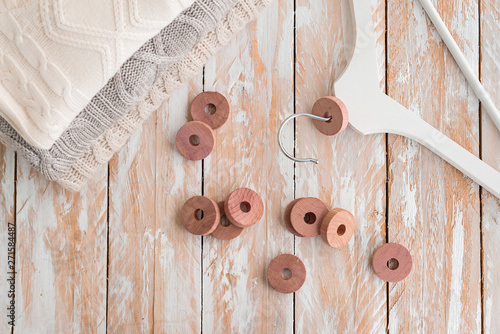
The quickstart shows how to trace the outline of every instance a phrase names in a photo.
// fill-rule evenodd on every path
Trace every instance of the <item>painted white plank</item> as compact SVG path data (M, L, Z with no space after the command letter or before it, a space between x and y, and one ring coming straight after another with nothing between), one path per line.
M500 319L498 315L500 311L500 265L500 201L483 190L482 203L483 214L482 219L482 231L483 247L482 251L483 261L483 308L484 320L483 327L485 333L496 333L500 331ZM497 107L500 106L500 52L500 43L499 39L500 31L500 1L496 0L481 1L481 70L482 82ZM482 159L498 170L500 170L500 134L487 114L483 109L482 116Z
M293 329L293 295L279 294L268 285L266 275L267 266L275 256L285 253L293 253L293 236L284 227L282 218L283 210L293 198L293 163L278 151L277 132L282 120L293 111L293 2L286 0L276 1L242 32L235 37L216 57L207 63L205 74L205 90L216 90L228 98L231 108L231 117L223 127L216 130L216 147L205 163L205 194L217 201L224 200L232 190L243 187L251 188L260 194L266 207L263 218L258 224L248 228L236 239L229 241L221 241L210 236L204 238L203 257L203 332L212 333L291 333ZM288 129L285 138L288 149L293 150L293 127Z
M413 255L413 271L407 279L399 283L389 285L390 295L389 332L424 332L475 333L481 331L480 276L480 226L478 186L434 154L412 141L396 136L389 136L389 241L404 244ZM418 1L409 0L396 3L389 2L388 61L388 85L389 95L473 153L479 153L478 102L450 53L446 49ZM438 4L438 10L472 66L478 69L478 7L475 1L447 0Z
M106 207L107 203L107 174L105 169L101 170L89 184L78 194L65 191L59 186L44 179L25 162L19 160L17 172L17 239L16 270L18 274L16 280L16 312L17 320L15 331L22 333L54 333L85 332L104 333L106 329L106 263L107 241Z
M15 282L19 277L12 273L11 265L15 265L9 255L12 256L16 250L9 242L9 233L13 233L15 239L16 234L15 209L15 153L0 144L0 244L5 255L0 258L0 299L2 307L5 311L0 321L0 331L6 333L10 331L11 325L8 323L13 320L15 326L17 323L17 316L19 313L18 305L14 305L14 320L8 317L12 312L6 308L11 308L11 300L17 301L10 296L11 282L7 280L14 276L14 290L19 287L19 283Z
M156 168L156 114L153 114L131 137L125 146L110 160L109 183L109 247L107 317L107 330L112 333L129 332L149 332L153 331L154 273L155 230Z
M320 158L320 165L297 164L297 181L296 197L311 196L321 198L330 209L340 207L351 211L356 217L356 232L349 244L340 250L330 248L319 238L297 238L297 255L302 258L309 272L309 276L303 288L296 294L296 333L307 333L312 330L317 333L345 332L382 333L386 331L386 285L375 276L371 267L371 254L385 239L385 184L386 176L384 135L362 137L349 128L342 134L332 137L325 136L318 132L310 120L300 118L297 122L297 155L303 157L310 156ZM298 0L297 5L297 59L296 82L296 113L310 113L314 102L321 97L333 94L332 87L336 76L344 67L353 42L349 27L351 23L349 1L312 1ZM385 62L384 43L384 1L372 1L378 46L378 56L382 89Z
M202 73L189 83L176 91L158 112L157 117L157 128L156 189L155 255L154 330L159 333L199 333L201 328L201 237L190 234L183 228L180 218L181 209L185 201L192 196L201 195L201 161L188 161L179 154L175 147L175 137L178 131L188 120L188 111L192 100L202 89Z

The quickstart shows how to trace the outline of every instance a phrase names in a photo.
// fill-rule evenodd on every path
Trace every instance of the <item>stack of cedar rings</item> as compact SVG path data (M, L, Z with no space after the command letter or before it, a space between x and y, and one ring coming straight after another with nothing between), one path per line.
M228 101L224 96L217 92L203 92L194 99L191 105L191 116L193 120L184 125L178 132L176 136L176 145L177 149L184 158L195 161L204 159L209 156L213 149L215 144L214 130L225 124L229 117L230 110Z
M355 218L349 211L337 208L330 211L322 201L316 198L310 197L305 198L300 198L293 201L286 207L284 214L284 220L286 228L292 233L299 237L315 237L320 235L325 243L334 248L340 248L346 245L353 236L355 229Z
M244 228L254 225L260 221L264 212L264 205L260 196L253 190L246 188L241 188L232 192L225 201L217 203L208 197L200 196L193 197L186 201L182 209L181 216L182 223L188 232L197 235L206 235L211 234L218 239L229 240L236 238L241 234Z

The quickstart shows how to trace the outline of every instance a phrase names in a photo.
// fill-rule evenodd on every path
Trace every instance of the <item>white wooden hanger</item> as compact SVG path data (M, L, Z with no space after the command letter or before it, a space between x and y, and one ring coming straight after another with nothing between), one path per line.
M335 95L345 103L349 112L349 123L356 130L364 135L378 133L390 133L405 136L418 142L438 155L497 197L500 198L500 173L407 109L379 90L373 23L369 0L352 0L351 4L353 11L353 21L355 25L356 44L350 61L343 73L334 85Z

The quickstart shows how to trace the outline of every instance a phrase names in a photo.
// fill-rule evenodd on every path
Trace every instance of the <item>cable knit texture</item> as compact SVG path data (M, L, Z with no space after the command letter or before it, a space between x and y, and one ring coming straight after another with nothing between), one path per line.
M96 95L85 108L72 122L50 149L40 149L29 145L7 121L0 118L0 140L24 157L36 169L51 180L58 180L63 174L67 173L74 162L86 152L94 141L141 101L145 98L157 77L165 73L168 68L180 60L211 30L226 16L230 8L234 6L238 0L198 0L181 14L158 34L142 47L122 65L120 69Z
M145 43L158 33L185 9L192 5L194 0L94 0L71 1L51 0L10 0L0 2L0 115L11 124L28 143L38 148L49 149L72 121L117 71L124 62Z
M91 147L71 166L70 170L56 181L64 187L77 192L97 170L108 162L114 154L124 145L131 135L161 104L174 90L195 76L203 66L205 62L221 48L235 33L243 28L245 24L253 20L272 0L241 0L230 10L225 18L211 31L180 61L171 67L161 76L156 80L146 98L115 124L104 132Z

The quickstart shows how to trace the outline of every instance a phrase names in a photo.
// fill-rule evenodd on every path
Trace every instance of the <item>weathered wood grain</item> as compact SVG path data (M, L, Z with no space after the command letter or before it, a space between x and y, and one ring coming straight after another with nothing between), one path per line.
M484 318L483 327L485 333L500 333L500 283L500 204L499 200L484 190L482 196L482 242L483 285L483 310ZM483 84L497 107L500 107L500 50L500 1L495 0L480 1L481 19L481 75ZM485 110L482 110L482 129L481 148L483 160L500 171L500 134Z
M204 180L205 194L217 201L223 200L233 189L247 186L261 195L265 206L264 217L256 225L246 228L238 238L228 241L219 240L209 236L203 239L203 333L293 333L293 295L280 294L267 284L266 267L275 256L285 253L293 253L293 235L287 231L283 223L282 216L285 207L293 198L293 163L278 151L277 133L282 120L293 111L293 0L276 1L242 32L236 36L216 57L207 63L205 73L205 90L216 90L228 98L231 108L231 116L227 123L216 131L216 148L205 161ZM293 150L293 128L289 128L285 136L286 145L289 150Z
M440 158L412 141L391 134L388 145L389 159L389 220L388 241L402 244L409 249L413 257L413 271L405 281L389 285L389 331L395 333L403 332L456 333L478 333L481 329L480 279L480 208L478 186ZM390 96L475 154L479 153L478 102L451 55L441 41L418 1L407 0L388 3L388 91ZM473 1L449 0L437 2L438 10L472 66L478 69L478 4Z
M386 331L386 285L374 275L370 261L372 252L385 241L385 182L386 178L385 141L383 135L361 136L348 127L346 131L334 137L327 137L318 132L310 120L298 118L296 126L297 155L301 157L315 157L321 160L319 165L301 163L296 166L296 197L313 196L322 199L330 209L340 207L351 211L356 217L356 231L352 240L346 247L338 250L330 248L319 238L296 238L297 255L304 261L309 275L303 287L296 295L296 329L298 333L314 332L319 333L341 332L382 333ZM350 8L350 1L314 1L298 0L297 5L297 20L296 113L310 113L314 102L321 97L334 94L332 89L336 74L342 70L354 43L352 38ZM385 55L383 51L385 43L384 1L372 1L378 46L378 57L382 87L384 80Z
M115 155L109 164L109 249L107 311L107 330L112 333L133 332L149 332L153 331L154 314L153 310L154 300L155 253L156 199L156 114L153 114L130 139L122 150Z
M156 168L156 224L154 232L155 243L154 266L155 271L154 288L154 327L155 333L199 333L201 328L201 295L202 291L201 280L201 237L190 234L183 228L180 218L180 211L185 201L192 196L201 195L202 187L202 161L189 161L183 158L175 148L175 137L177 132L188 120L188 112L191 101L202 89L202 73L188 84L177 90L157 113Z
M80 193L70 193L54 183L50 183L29 167L28 163L19 159L17 173L17 193L16 204L17 208L16 293L16 313L17 319L15 332L24 333L66 333L71 332L106 333L106 295L107 205L106 170L101 170Z
M11 297L9 296L10 282L6 281L12 277L8 272L11 272L8 255L9 241L9 223L15 224L15 153L0 144L0 244L5 255L0 258L0 268L2 268L0 273L0 298L2 307L5 312L4 318L0 322L0 330L3 334L9 332L11 327L8 323L11 319L6 316L11 313L6 309L10 306Z

